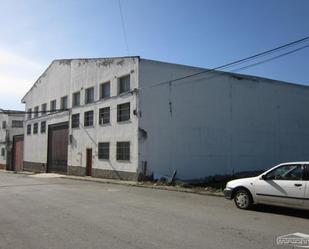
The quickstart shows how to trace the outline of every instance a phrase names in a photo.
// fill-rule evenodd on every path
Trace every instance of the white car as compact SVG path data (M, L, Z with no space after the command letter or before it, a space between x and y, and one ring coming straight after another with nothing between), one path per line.
M266 204L289 207L301 209L309 209L309 162L292 162L280 164L268 170L262 174L256 177L238 179L228 182L224 190L224 194L227 199L234 199L236 206L241 209L249 209L254 204Z

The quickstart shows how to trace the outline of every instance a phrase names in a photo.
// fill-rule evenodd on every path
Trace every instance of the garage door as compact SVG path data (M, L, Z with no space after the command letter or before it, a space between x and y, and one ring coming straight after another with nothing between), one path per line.
M68 123L60 123L62 124L51 125L49 126L48 141L48 165L47 170L48 172L63 173L67 173L67 168L68 146Z

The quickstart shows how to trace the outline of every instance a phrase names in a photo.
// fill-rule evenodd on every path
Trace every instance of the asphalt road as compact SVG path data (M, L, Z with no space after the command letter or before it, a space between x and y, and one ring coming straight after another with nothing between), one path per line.
M295 210L261 206L252 211L237 210L232 202L219 197L214 197L183 193L107 184L96 183L57 178L42 179L23 175L0 173L0 249L50 249L54 248L63 249L93 248L124 249L136 248L147 249L159 248L163 249L220 248L236 249L245 248L286 248L276 245L276 236L297 232L309 233L309 212Z

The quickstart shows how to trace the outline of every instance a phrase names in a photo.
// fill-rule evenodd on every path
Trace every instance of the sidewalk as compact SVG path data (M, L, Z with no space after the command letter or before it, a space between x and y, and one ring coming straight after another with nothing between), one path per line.
M33 175L36 173L25 171L13 171L1 169L0 172L1 173L16 174Z
M31 172L21 171L15 172L17 171L12 171L0 170L0 173L18 174L22 174L27 175L30 177L45 178L61 178L73 180L86 181L107 184L123 185L125 186L138 187L156 189L163 190L180 192L197 194L202 195L214 196L221 197L225 197L221 191L210 191L203 188L186 188L179 186L175 186L159 185L155 183L149 182L142 182L128 181L112 179L108 179L89 177L87 176L83 177L79 176L65 175L50 173L42 173L36 174Z
M220 191L208 191L203 189L193 188L186 188L178 186L176 186L156 185L156 183L146 182L142 182L128 181L111 179L107 179L88 177L83 177L67 175L63 175L62 178L74 180L78 180L94 182L101 183L109 184L113 184L129 186L147 188L163 190L190 193L205 195L211 196L224 197L223 193Z

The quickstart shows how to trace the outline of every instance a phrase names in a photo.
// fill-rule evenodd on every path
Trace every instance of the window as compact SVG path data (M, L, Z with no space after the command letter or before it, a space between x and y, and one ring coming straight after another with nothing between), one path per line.
M41 133L46 133L46 121L42 121L41 124L41 128L40 129Z
M50 111L55 111L56 109L56 100L52 100L50 103Z
M27 135L30 135L31 133L31 124L28 124L27 127Z
M47 110L47 104L45 103L41 105L41 115L45 115Z
M30 107L28 110L28 119L31 119L32 115L32 109Z
M309 165L304 165L304 175L303 180L309 181Z
M7 125L6 121L3 121L2 124L2 129L6 129Z
M85 91L85 104L93 103L94 101L94 87L89 87L91 88L87 88Z
M107 159L108 161L109 157L109 143L107 142L103 142L105 143L99 143L98 146L98 158L101 159Z
M117 160L128 160L126 161L130 160L130 143L128 142L117 142Z
M72 121L71 126L73 128L79 128L80 116L80 115L78 112L77 114L73 114L72 116L72 120L71 123Z
M110 122L110 107L104 107L106 108L101 108L99 111L99 123L100 125L105 124L111 123Z
M33 126L33 134L37 134L38 132L38 123L34 123Z
M121 104L117 106L117 122L120 122L130 120L130 103L123 103L125 104Z
M84 115L84 125L85 127L92 126L93 126L93 111L87 111L89 112L85 112Z
M285 165L277 168L267 174L266 177L267 180L301 180L302 178L302 173L303 171L301 165Z
M126 75L128 76L124 76L120 78L119 79L119 88L118 92L119 94L124 93L130 91L130 75Z
M39 110L39 107L37 106L35 107L34 108L34 118L38 117L38 116L39 112L38 114Z
M12 128L22 128L23 126L23 121L21 120L12 120Z
M74 94L73 92L73 96L72 105L73 107L80 106L80 92L75 92Z
M5 157L5 149L3 148L1 148L1 156L4 157Z
M110 82L107 82L100 85L100 99L102 99L110 97Z
M65 96L61 98L61 104L60 102L61 106L60 108L63 109L61 110L67 109L68 105L68 98L69 97Z

